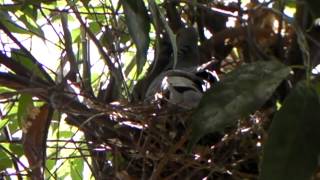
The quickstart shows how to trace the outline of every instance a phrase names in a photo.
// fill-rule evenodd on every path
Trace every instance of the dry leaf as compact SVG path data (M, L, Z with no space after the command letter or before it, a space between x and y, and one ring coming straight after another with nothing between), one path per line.
M44 140L43 140L46 136L47 131L46 133L48 122L49 108L50 107L46 104L39 108L35 107L34 106L30 112L29 113L25 123L26 124L23 135L23 143L24 153L27 158L29 163L29 167L31 168L32 172L32 178L35 179L43 179L42 172L43 174L42 169L43 169L42 164L44 153L45 144L43 144Z

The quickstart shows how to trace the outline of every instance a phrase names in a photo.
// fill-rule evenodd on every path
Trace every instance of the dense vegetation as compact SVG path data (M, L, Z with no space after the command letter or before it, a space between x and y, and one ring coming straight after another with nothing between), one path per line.
M0 7L0 165L0 178L35 179L186 179L260 179L264 180L303 179L317 179L320 147L320 103L319 99L320 87L316 66L319 62L320 52L319 2L308 0L231 1L215 0L133 0L114 1L110 0L69 0L65 1L43 0L26 1L20 0L0 0ZM199 74L197 67L208 72L218 74L220 81L206 82L209 87L203 94L193 87L185 87L176 92L175 96L188 90L202 98L187 108L172 103L173 95L167 96L156 83L170 76L181 76L193 85Z

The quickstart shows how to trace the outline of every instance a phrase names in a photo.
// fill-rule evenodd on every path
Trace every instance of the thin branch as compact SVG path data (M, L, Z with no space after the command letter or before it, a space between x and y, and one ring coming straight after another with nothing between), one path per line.
M80 30L81 38L82 55L83 71L83 83L82 81L85 90L87 94L94 95L91 83L91 61L89 53L90 51L90 45L89 41L87 37L87 33L85 31L83 27L82 26Z
M77 143L74 143L74 145L79 152L81 156L82 157L89 168L92 173L93 171L93 169L92 164L91 166L87 158L85 157L92 157L87 155L86 155L83 153L84 149L80 147L79 148Z
M175 145L170 148L168 152L164 154L163 160L162 158L152 174L150 179L160 179L158 178L162 176L160 176L163 169L169 160L170 159L170 155L174 154L178 149L182 147L184 143L188 140L188 137L190 133L190 131L186 131L185 135L180 138L179 142L175 144Z
M36 60L35 58L20 42L7 28L7 27L0 22L0 29L3 30L6 35L22 50L30 59L39 69L49 83L54 84L54 82L47 72L43 69L43 65Z
M31 78L32 74L28 69L23 66L13 59L9 57L0 51L0 63L10 69L17 74L25 77Z
M72 39L71 34L69 30L67 16L66 12L65 12L61 14L61 21L64 34L64 42L66 53L68 60L70 63L70 70L67 76L69 77L71 81L76 82L77 79L76 74L78 73L78 69L75 55L73 51L72 44Z
M62 44L63 41L60 36L60 35L54 27L51 21L44 12L42 8L39 8L39 10L41 14L46 20L48 24L52 29L56 35L59 40L59 42L61 42ZM55 43L53 43L53 44L61 49L63 49L63 47Z
M88 34L91 39L97 47L99 52L106 63L112 75L116 78L118 82L125 82L123 77L122 72L117 69L111 59L104 50L103 47L99 41L90 29L87 27L76 7L68 1L68 3L75 14L82 27L83 27ZM119 65L120 67L120 64Z

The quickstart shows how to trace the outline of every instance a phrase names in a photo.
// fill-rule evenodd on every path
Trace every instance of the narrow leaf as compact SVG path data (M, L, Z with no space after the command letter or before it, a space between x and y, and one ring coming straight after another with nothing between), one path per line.
M7 12L12 11L10 12L15 12L19 10L21 10L21 9L23 5L21 4L15 3L17 4L8 4L4 6L0 6L0 11L3 12Z
M5 126L9 121L9 119L7 118L5 119L0 120L0 131L2 131L2 128L6 127Z
M21 125L23 121L24 121L27 116L28 112L33 105L32 96L28 94L21 94L20 98L19 99L18 109L17 113L18 121L19 125Z
M7 13L9 12L0 11L0 22L9 30L11 31L9 32L15 33L26 34L30 34L30 32L23 27L22 27L14 22L11 18L9 14Z
M320 151L320 110L319 112L320 107L319 98L316 91L313 87L307 86L306 83L299 83L297 86L287 98L279 112L275 116L272 122L269 132L269 138L264 147L264 153L261 168L260 180L281 180L285 179L298 180L303 180L310 179L317 166L318 159L318 155Z
M159 9L154 0L149 0L148 3L149 1L150 10L153 16L155 17L159 17L164 26L165 29L168 34L171 43L173 54L173 67L171 68L175 69L178 61L178 50L176 36L165 19L164 15L161 13Z
M129 32L136 46L137 50L136 59L137 69L138 74L140 74L146 61L149 44L150 40L149 36L150 26L150 22L147 10L144 4L143 0L138 0L134 1L130 0L122 0L123 7Z
M45 76L42 74L44 74L40 68L35 63L31 58L31 57L26 54L23 50L19 49L12 48L11 51L11 58L19 64L23 65L26 68L32 72L33 76L33 78L37 77L42 79L45 80Z
M24 4L20 10L25 14L23 15L25 15L32 19L34 22L37 21L38 15L38 11L37 11L39 6L34 5L30 4L29 5L25 4L25 6Z
M223 80L205 94L201 101L199 106L192 116L191 118L192 124L192 136L191 145L197 142L201 137L210 132L216 132L223 131L226 127L235 123L239 118L247 116L263 105L266 100L268 100L281 81L289 75L290 68L276 61L260 61L258 62L244 65L226 75Z

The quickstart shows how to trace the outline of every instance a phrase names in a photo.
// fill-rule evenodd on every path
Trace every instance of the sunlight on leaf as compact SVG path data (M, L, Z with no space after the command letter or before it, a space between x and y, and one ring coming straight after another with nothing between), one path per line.
M7 118L5 119L0 120L0 132L4 126L8 123L9 119Z
M84 168L84 164L83 164L84 162L82 158L76 158L72 160L69 160L70 166L70 173L73 180L79 179L79 180L83 179L82 173Z

